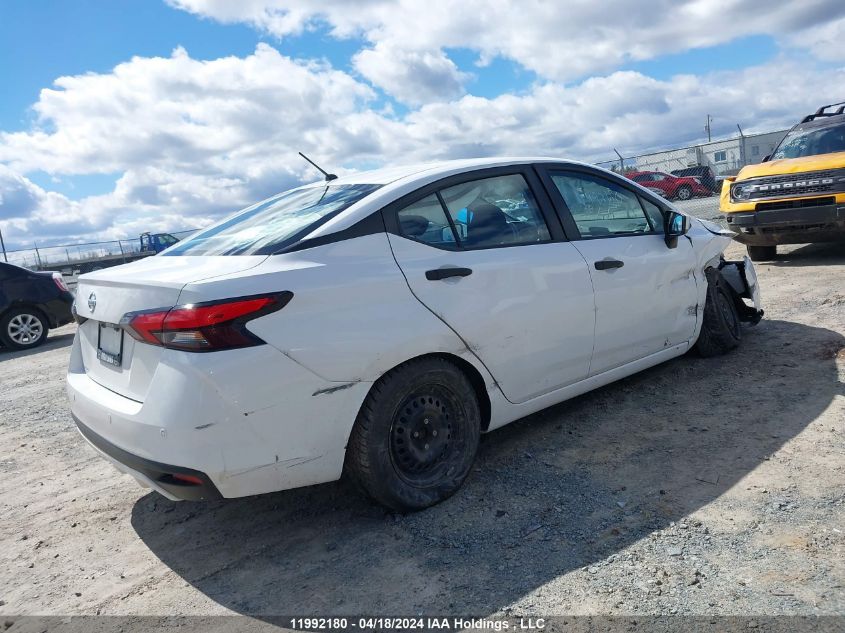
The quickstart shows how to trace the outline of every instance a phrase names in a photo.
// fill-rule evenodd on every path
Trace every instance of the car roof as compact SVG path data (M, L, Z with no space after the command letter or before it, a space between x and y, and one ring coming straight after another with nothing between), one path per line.
M399 198L440 179L482 169L544 163L553 163L564 166L576 166L587 167L596 171L608 171L583 162L552 157L492 157L486 158L460 159L402 166L387 167L382 169L349 173L329 182L317 181L304 186L309 187L366 184L380 185L379 189L368 195L314 230L302 239L313 239L348 228L358 221Z
M582 162L551 157L491 157L487 158L459 159L388 167L372 170L351 172L331 181L331 185L342 184L377 184L384 185L405 179L418 179L427 181L454 174L461 171L470 171L476 169L515 165L549 162L579 165L587 165ZM318 181L308 186L325 186L325 181Z
M845 114L836 115L832 114L830 115L824 115L807 121L803 121L795 125L793 129L797 129L802 130L829 127L836 127L845 123Z

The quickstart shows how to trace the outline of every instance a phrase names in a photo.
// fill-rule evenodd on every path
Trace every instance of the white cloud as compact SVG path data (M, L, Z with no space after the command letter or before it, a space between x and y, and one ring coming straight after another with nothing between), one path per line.
M372 89L355 77L322 64L296 62L261 44L252 55L199 62L180 49L170 58L134 58L109 72L60 78L52 89L44 90L34 108L38 120L30 130L0 134L0 225L8 241L20 243L48 239L63 241L85 236L134 237L143 230L174 230L199 226L211 219L317 175L296 153L300 149L336 172L379 163L399 164L443 158L504 154L539 154L588 159L611 158L614 146L624 153L645 147L681 144L700 138L705 114L713 114L715 135L733 134L737 122L747 131L777 129L829 99L830 86L843 85L845 69L815 68L781 59L758 68L701 76L683 75L664 82L633 72L618 72L567 86L555 82L539 83L523 95L505 94L491 99L467 95L448 102L429 103L403 116L371 109ZM76 201L33 185L24 175L36 171L64 175L122 172L113 192Z
M463 86L469 75L460 71L454 63L440 50L434 52L409 50L382 43L372 48L360 51L353 58L354 67L366 78L392 95L400 101L413 105L449 100L462 95L464 91Z
M797 48L808 48L814 56L821 60L842 63L845 58L845 17L838 19L831 19L786 38L787 43Z
M839 0L690 0L651 0L633 3L629 0L574 0L564 3L539 0L427 0L369 0L354 3L332 0L316 3L309 0L248 0L236 3L223 0L168 0L173 6L223 22L245 22L280 37L294 35L324 24L335 37L363 37L377 50L428 52L436 57L447 47L464 47L478 52L483 60L501 55L553 81L569 81L619 67L628 61L650 59L660 55L724 43L743 36L762 34L788 38L792 44L825 55L841 46L841 27L828 26L845 15L845 5ZM413 91L413 85L403 84L400 88L395 74L385 71L368 77L382 88L399 96Z
M315 133L329 121L356 113L371 96L371 90L346 74L314 63L298 63L261 43L253 54L245 58L227 57L211 61L196 61L180 48L169 58L134 58L106 74L88 74L56 79L55 89L44 89L34 107L39 126L28 132L0 133L0 160L21 171L37 169L58 173L78 173L82 164L86 173L121 171L138 164L163 163L200 170L209 162L230 162L230 171L236 172L239 159L250 156L269 137L289 145L311 145L306 135ZM266 157L268 166L279 162L273 155Z

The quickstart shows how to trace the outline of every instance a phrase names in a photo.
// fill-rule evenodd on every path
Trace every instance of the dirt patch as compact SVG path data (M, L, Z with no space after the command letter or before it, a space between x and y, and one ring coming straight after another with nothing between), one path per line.
M757 266L768 314L758 327L745 330L742 347L723 358L702 359L689 355L527 418L484 437L475 470L460 493L440 506L408 517L386 513L340 483L252 498L203 504L174 503L144 490L94 455L78 436L68 415L63 384L73 326L54 332L47 347L30 353L0 352L0 562L0 613L11 614L449 614L495 614L507 609L526 614L845 614L845 465L843 443L845 428L845 313L841 303L845 249L830 245L786 248L777 261Z

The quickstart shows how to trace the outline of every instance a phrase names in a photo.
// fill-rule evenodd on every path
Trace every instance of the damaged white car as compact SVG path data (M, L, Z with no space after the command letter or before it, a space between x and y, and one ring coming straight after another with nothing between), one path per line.
M694 347L704 356L725 353L740 344L742 321L757 322L763 314L751 261L726 262L720 257L732 234L678 212L666 200L624 178L590 165L544 158L468 160L359 173L299 187L249 207L153 257L80 277L75 312L80 326L73 345L67 381L72 413L83 436L119 469L173 500L239 497L336 480L346 473L377 501L400 511L424 508L451 496L468 477L482 434L541 409L681 355Z

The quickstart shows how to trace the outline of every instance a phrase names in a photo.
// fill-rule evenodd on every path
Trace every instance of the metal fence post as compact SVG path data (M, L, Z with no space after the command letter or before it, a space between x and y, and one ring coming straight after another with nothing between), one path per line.
M36 243L35 248L37 264L38 268L41 268L42 266L40 255L38 248Z
M124 250L122 246L122 240L117 240L118 244L121 254L123 263L126 263L126 259Z

